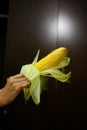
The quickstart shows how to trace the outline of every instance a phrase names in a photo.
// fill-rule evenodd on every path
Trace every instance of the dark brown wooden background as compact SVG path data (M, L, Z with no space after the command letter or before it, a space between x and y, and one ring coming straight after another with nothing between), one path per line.
M87 127L87 86L86 79L87 57L86 59L87 51L86 45L87 43L87 4L86 0L81 1L79 0L25 0L27 1L19 0L10 0L9 7L8 27L7 32L7 38L5 55L4 76L4 81L8 77L17 73L19 73L22 65L32 62L35 55L38 49L41 49L40 58L41 58L52 50L58 47L63 46L67 47L69 51L69 55L71 58L70 66L68 67L68 71L71 70L72 72L71 84L57 82L52 79L49 80L48 85L48 91L43 93L41 96L41 101L40 105L36 106L30 98L27 108L24 102L23 93L20 94L15 101L6 107L7 113L5 116L5 125L6 129L12 129L16 130L21 129L25 130L30 129L28 130L39 129L39 130L46 129L54 129L52 130L65 129L70 130L75 128L79 128Z

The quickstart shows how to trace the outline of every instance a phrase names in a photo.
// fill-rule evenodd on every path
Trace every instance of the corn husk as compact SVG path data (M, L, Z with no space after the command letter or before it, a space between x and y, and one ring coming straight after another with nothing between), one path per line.
M67 52L68 52L67 48L63 47L59 47L61 48L56 49L43 58L39 61L38 60L40 50L39 49L35 57L33 62L31 64L23 65L21 69L20 73L24 74L31 82L31 86L29 88L25 88L23 89L24 93L25 101L29 100L29 99L31 96L33 100L36 105L38 105L40 102L40 96L43 89L42 89L41 85L43 81L41 77L50 77L54 78L59 81L62 82L69 82L69 80L71 76L71 72L68 72L66 75L63 71L62 73L62 68L63 68L69 65L70 61L70 57L67 57ZM43 88L45 87L44 85Z

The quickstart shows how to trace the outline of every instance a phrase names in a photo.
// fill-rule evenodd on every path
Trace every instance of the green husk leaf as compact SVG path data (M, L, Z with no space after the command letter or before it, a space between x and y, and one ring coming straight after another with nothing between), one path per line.
M32 98L36 105L38 105L40 102L40 90L41 92L40 85L40 78L38 78L34 83L34 87L33 85L34 89L30 92L32 97Z
M29 99L31 95L34 101L36 105L37 104L40 102L40 89L39 91L40 87L40 72L31 64L27 65L24 65L22 68L20 73L24 74L31 82L31 87L27 88L24 89L24 94L25 100L29 100Z
M45 76L52 77L62 82L69 82L69 80L71 76L71 72L70 72L66 74L59 70L60 69L61 69L69 65L70 59L69 57L65 57L58 65L53 68L46 70L41 73L41 75Z
M55 67L54 68L60 69L65 67L69 65L70 61L70 57L64 57L64 59Z
M38 50L36 55L32 63L34 65L38 60L39 55L40 51L41 50Z
M45 74L45 76L52 77L62 82L68 82L70 78L71 74L71 72L70 72L66 74L65 75L62 71L55 69L50 69L48 74Z

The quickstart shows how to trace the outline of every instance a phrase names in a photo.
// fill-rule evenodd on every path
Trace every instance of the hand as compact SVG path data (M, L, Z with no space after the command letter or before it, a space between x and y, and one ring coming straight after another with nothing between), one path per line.
M5 87L0 90L0 106L3 106L8 104L12 102L16 97L23 89L24 88L31 86L30 85L30 81L22 74L17 74L17 75L9 77L7 80L7 82L5 86L3 86Z

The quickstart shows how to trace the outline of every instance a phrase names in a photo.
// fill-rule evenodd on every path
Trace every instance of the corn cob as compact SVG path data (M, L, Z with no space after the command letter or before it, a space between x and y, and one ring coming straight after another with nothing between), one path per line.
M39 61L35 64L35 66L38 70L42 72L43 71L54 67L58 65L64 58L67 54L68 50L64 47L61 47L53 51Z

